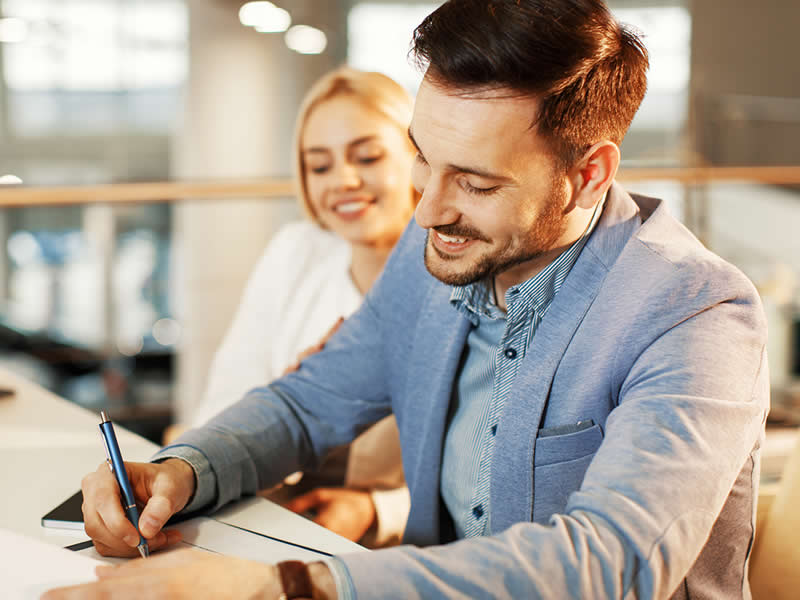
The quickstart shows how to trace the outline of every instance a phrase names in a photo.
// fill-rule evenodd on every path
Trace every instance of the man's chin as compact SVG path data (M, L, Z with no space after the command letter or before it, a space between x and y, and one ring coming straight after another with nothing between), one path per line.
M465 286L482 279L485 274L477 272L475 265L463 265L468 262L465 258L453 258L447 259L440 256L436 250L428 245L426 248L424 260L426 268L431 275L443 283L453 286Z

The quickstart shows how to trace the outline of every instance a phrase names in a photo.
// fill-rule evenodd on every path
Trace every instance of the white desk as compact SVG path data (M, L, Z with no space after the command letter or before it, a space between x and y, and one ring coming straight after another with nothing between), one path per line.
M86 539L83 533L45 528L40 525L41 517L79 489L81 479L106 459L98 428L99 415L85 410L7 371L0 369L0 386L15 389L15 396L0 399L0 529L4 529L62 547ZM226 507L215 516L217 520L334 554L365 550L362 547L262 498L251 498ZM147 461L158 446L120 427L115 428L125 461Z

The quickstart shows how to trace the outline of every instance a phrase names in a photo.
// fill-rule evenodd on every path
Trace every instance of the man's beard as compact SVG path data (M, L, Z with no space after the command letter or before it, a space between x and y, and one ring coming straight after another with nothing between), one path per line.
M566 229L566 204L567 192L563 184L554 178L551 187L550 199L521 245L514 245L511 239L504 246L493 252L479 257L477 262L460 271L446 269L447 262L454 263L462 258L441 253L430 240L431 231L428 230L424 252L425 266L432 275L444 283L455 286L463 286L479 281L488 280L519 264L536 259L553 250ZM454 224L432 228L444 235L474 239L486 242L492 241L474 227ZM432 258L433 252L443 263Z

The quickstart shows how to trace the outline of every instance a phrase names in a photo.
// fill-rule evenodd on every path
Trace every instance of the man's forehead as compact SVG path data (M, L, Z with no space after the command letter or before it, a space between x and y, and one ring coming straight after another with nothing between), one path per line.
M536 119L539 103L537 98L506 88L474 88L468 89L445 86L425 77L418 92L410 131L418 142L421 137L447 132L458 138L480 141L502 137L510 143L522 137L529 138L536 137L532 125Z

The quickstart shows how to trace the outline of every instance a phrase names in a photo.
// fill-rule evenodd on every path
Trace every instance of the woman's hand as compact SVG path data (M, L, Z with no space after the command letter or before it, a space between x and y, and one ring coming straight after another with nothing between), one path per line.
M313 519L316 523L334 532L355 542L361 540L368 530L376 523L377 513L370 493L366 491L343 488L317 488L286 503L285 507L294 512L301 514L308 511L312 511L317 514Z
M282 376L289 374L298 370L302 361L311 356L321 351L327 342L339 328L344 321L344 317L339 317L333 325L318 343L306 349L298 355L295 363L290 365L283 371Z
M161 531L167 520L186 505L194 491L196 483L193 469L187 462L177 459L169 459L161 463L125 463L128 474L137 502L144 505L139 521L139 532L147 539L150 550L156 550L179 542L181 537L178 531ZM82 483L84 524L87 535L91 537L98 552L105 556L138 556L137 546L139 538L138 532L125 515L117 481L104 461L95 472L83 477Z

